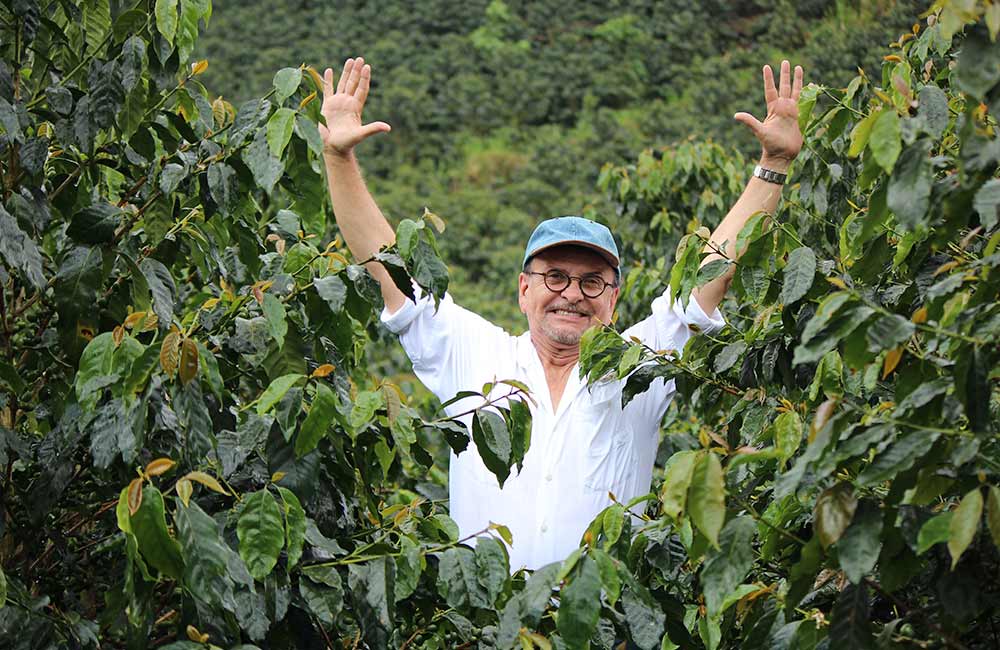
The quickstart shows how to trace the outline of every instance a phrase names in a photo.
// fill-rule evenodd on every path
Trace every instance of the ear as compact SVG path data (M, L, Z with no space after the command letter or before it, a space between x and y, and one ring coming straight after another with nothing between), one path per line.
M529 276L523 272L519 274L518 283L518 301L520 310L522 313L526 313L526 308L525 303L526 299L526 295L529 285Z

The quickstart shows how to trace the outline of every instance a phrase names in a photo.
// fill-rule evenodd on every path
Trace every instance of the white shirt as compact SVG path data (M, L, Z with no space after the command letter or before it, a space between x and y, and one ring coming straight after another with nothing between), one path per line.
M484 383L505 379L518 379L528 386L537 406L530 406L532 417L531 442L519 474L515 466L501 490L494 475L485 467L473 442L460 456L452 453L449 471L450 512L463 537L485 528L492 522L508 525L514 539L510 554L512 571L523 565L533 569L564 558L579 545L583 533L596 515L610 504L609 491L622 503L649 491L657 448L659 423L675 392L674 382L659 379L622 409L621 398L624 380L600 381L588 390L575 365L557 408L553 409L542 364L527 332L516 337L453 302L447 295L435 314L433 299L425 297L407 301L396 313L382 312L382 322L398 335L420 381L443 402L463 390L481 391ZM709 333L725 326L718 309L710 318L692 297L686 310L663 295L652 302L652 315L627 330L624 336L635 336L656 350L682 350L692 333L691 325ZM444 409L451 417L476 406L482 401L465 398ZM471 427L471 415L462 420Z

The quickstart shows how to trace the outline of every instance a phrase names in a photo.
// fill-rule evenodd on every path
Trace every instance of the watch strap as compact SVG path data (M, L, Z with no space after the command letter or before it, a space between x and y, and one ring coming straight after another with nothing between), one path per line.
M774 184L784 185L788 175L756 165L753 172L753 176Z

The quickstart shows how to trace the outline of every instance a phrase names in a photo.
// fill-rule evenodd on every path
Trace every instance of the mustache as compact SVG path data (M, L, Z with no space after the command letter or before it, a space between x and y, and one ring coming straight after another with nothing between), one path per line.
M577 304L568 302L553 304L545 311L550 312L559 310L572 312L583 315L591 316L592 312L580 308Z

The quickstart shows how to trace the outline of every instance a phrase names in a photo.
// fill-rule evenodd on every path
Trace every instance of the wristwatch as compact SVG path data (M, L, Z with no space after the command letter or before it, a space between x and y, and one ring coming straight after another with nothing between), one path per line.
M759 165L756 165L752 175L767 182L781 185L785 184L787 178L786 174L777 172L773 170L767 169Z

